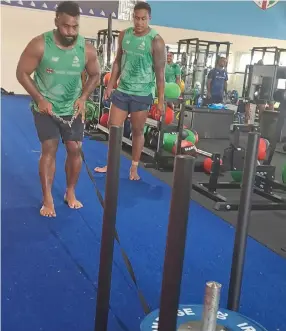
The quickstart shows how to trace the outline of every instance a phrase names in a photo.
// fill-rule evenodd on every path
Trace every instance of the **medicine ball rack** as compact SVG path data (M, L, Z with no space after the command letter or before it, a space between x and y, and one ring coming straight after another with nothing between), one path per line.
M259 132L259 127L252 125L233 125L233 139L229 147L225 149L223 159L223 166L220 165L220 154L212 154L211 157L213 161L210 177L208 182L200 182L192 185L194 190L215 202L214 209L220 211L235 211L239 210L240 200L229 200L218 192L219 189L226 189L228 190L241 188L241 183L235 182L218 182L219 176L220 176L227 171L242 171L244 167L245 149L239 146L239 136L240 132ZM273 192L274 189L286 192L286 185L274 180L275 176L275 166L259 164L256 168L255 183L254 181L253 193L267 200L253 200L251 208L253 210L286 210L286 200Z
M145 168L154 168L158 170L163 170L172 166L173 166L174 155L168 152L163 149L164 135L167 131L168 125L165 124L165 113L163 113L159 121L149 118L148 117L145 124L158 130L158 140L157 145L155 150L144 146L142 152L152 158L151 162L144 163ZM104 133L108 141L109 130L108 128L100 124L98 120L96 127L97 131L89 135L93 136L99 133ZM185 102L181 99L165 99L165 108L167 103L173 103L177 105L182 105L182 113L184 113L184 106ZM132 146L132 139L122 136L122 143L127 145ZM178 123L177 130L178 131L182 132L183 124L180 120ZM103 95L104 84L101 87L101 95ZM99 112L99 119L102 113L102 107Z

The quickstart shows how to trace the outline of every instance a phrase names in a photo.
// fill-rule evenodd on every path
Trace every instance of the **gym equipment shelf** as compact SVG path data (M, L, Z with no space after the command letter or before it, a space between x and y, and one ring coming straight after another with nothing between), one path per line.
M146 124L147 125L155 128L159 130L158 142L155 150L144 146L142 152L152 158L152 162L145 163L144 166L147 168L153 168L162 170L173 166L174 155L168 152L163 149L163 144L164 134L168 126L165 123L165 113L163 113L159 121L147 117ZM167 103L173 103L178 105L182 105L181 113L180 117L184 116L185 103L184 99L165 99L165 108ZM109 133L109 129L102 125L98 123L96 126L97 131L105 133L108 137ZM122 142L132 147L132 140L128 138L123 136L122 138ZM179 120L177 127L179 133L179 137L183 129L183 123Z

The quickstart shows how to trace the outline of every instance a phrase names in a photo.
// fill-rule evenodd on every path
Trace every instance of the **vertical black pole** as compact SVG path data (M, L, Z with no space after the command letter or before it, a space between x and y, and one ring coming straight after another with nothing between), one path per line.
M272 136L269 140L270 146L269 144L268 151L268 156L266 160L264 160L263 165L270 165L272 161L273 157L275 153L277 143L279 142L284 124L286 113L286 91L284 96L283 94L279 100L280 104L278 109L278 113L275 131L272 135Z
M254 53L255 49L253 48L252 47L251 54L250 65L254 64L252 63L254 58Z
M110 14L108 18L108 24L107 41L107 64L108 68L110 67L111 63L111 55L112 39L112 14Z
M177 140L176 155L182 154L181 153L181 143L183 139L182 138L183 127L185 116L185 101L183 101L179 116L178 127L177 125L178 136Z
M227 43L226 55L227 61L226 68L226 70L229 63L229 59L230 47L230 43Z
M169 219L168 232L166 246L164 266L161 294L160 311L159 318L158 331L172 331L176 330L177 317L177 313L179 302L181 281L182 275L186 237L190 200L192 185L192 178L195 160L193 157L186 155L177 155L175 160L172 195Z
M107 329L109 308L110 295L111 279L113 255L115 230L117 208L117 204L119 181L120 158L122 135L122 127L114 126L110 127L108 156L105 191L104 210L101 242L100 261L98 280L98 286L96 310L95 324L94 331L106 331Z
M236 229L232 263L228 297L228 309L235 311L238 311L240 302L240 296L244 265L246 246L247 242L248 228L250 217L252 201L253 190L256 172L259 139L260 137L260 133L254 132L250 132L248 136L248 141L244 165L242 185Z

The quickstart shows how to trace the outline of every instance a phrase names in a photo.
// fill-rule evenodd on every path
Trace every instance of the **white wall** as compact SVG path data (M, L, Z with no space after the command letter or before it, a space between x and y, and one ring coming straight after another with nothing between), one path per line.
M1 86L8 90L17 93L26 93L22 87L18 83L15 76L16 67L20 55L24 48L31 39L43 32L50 30L54 27L54 12L44 11L1 5L1 46L2 50L1 59ZM286 48L286 41L259 38L199 31L169 28L167 27L153 26L161 35L167 44L175 44L179 39L196 38L207 40L224 41L232 42L231 51L235 56L235 52L248 52L253 46L276 46ZM81 19L81 34L87 37L91 37L95 38L98 30L107 28L107 20L103 18L95 18L84 16ZM121 30L129 26L132 22L113 20L113 29ZM233 56L230 61L234 61Z

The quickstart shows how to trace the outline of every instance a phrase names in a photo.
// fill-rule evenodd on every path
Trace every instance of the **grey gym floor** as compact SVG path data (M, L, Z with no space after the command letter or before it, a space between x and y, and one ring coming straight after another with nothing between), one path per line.
M286 211L268 211L251 211L251 220L249 228L249 235L281 256L286 258ZM220 217L227 222L235 226L237 221L237 211L231 211L219 212L213 209L214 202L193 190L191 198ZM199 141L197 147L212 153L216 152L223 154L224 149L229 146L229 140L204 139ZM275 152L273 159L272 164L276 166L276 180L281 181L282 168L286 161L286 154L279 153ZM145 169L172 187L172 171L157 171L159 170L145 168ZM239 199L240 190L220 190L222 194L230 199ZM195 172L193 182L204 181L208 181L208 176L203 173ZM123 148L122 152L126 157L130 159L131 153L131 148L127 146ZM241 147L246 146L247 140L247 135L242 133L241 140ZM226 173L220 180L223 181L231 181L230 175ZM150 160L147 156L142 155L142 163ZM286 198L286 194L282 194L279 191L277 194L281 195ZM255 200L263 199L255 195Z

